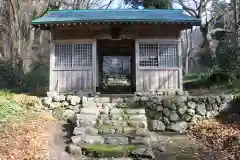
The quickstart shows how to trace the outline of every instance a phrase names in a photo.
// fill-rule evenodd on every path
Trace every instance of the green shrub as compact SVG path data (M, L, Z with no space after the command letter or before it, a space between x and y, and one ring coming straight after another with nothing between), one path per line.
M214 72L224 75L226 75L230 81L234 80L240 77L240 48L234 48L225 44L220 42L219 46L217 50L216 57L216 65L218 69L217 71Z
M183 80L184 78L185 81L198 79L199 78L199 74L197 73L189 73L185 76L184 76Z
M1 83L6 85L0 87L9 88L10 88L19 86L24 79L24 72L23 72L21 67L21 63L14 65L11 62L7 61L0 61L0 73Z
M24 70L22 67L22 63L21 61L17 64L14 65L8 61L0 61L0 88L7 88L12 90L20 92L33 92L37 89L48 86L48 71L47 73L48 68L39 62L33 63L31 67L29 72L24 72Z

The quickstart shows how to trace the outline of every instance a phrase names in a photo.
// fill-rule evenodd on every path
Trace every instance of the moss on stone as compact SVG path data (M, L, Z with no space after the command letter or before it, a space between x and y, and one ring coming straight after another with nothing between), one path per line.
M129 156L129 155L133 150L137 149L137 147L132 145L122 145L104 144L93 144L91 145L86 145L82 147L83 149L83 154L93 157L116 157Z
M58 120L63 120L64 119L63 114L65 110L63 107L59 107L55 108L53 112L53 116Z
M113 153L125 152L129 152L133 150L137 149L137 147L133 145L121 145L105 144L94 144L90 145L86 145L82 147L87 151L92 152L98 152Z
M98 129L115 129L117 127L111 124L103 124L99 126L98 125Z
M126 127L124 128L123 129L123 133L129 135L136 134L137 129L133 127Z

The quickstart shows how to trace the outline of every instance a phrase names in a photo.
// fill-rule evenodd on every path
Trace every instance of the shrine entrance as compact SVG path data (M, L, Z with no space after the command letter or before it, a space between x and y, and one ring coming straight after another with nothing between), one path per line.
M99 91L103 93L110 93L114 94L127 93L131 93L135 91L135 57L134 40L99 40L97 45L98 49L99 73Z

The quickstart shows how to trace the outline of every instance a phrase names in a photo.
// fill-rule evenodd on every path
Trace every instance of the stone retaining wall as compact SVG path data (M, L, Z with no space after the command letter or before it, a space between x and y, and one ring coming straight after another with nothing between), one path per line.
M99 96L91 97L81 96L83 97L68 95L69 96L58 95L43 98L43 104L53 111L57 108L61 107L65 109L65 115L72 113L78 119L78 117L84 117L84 115L94 115L96 117L92 123L100 125L109 120L115 121L114 125L117 123L116 127L119 128L119 125L126 127L134 126L135 127L157 131L173 130L174 131L182 131L189 127L189 125L195 124L199 121L217 116L220 112L229 107L229 103L236 98L236 96L230 95L202 96L186 96L188 92L171 92L175 94L171 94L164 92L161 97L151 93L136 93L135 95L126 97L97 97Z
M149 130L164 131L164 130L181 131L179 132L186 130L189 126L193 125L202 120L212 118L218 115L223 111L229 108L231 103L236 97L232 95L222 95L220 96L187 96L165 97L152 97L145 101L146 105L146 111L148 119L149 125Z

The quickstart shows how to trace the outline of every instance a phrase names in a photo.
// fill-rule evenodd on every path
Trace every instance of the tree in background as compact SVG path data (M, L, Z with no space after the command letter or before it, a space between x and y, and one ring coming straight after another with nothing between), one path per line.
M202 36L203 40L203 41L199 43L199 46L192 46L192 43L193 39L188 40L188 38L188 37L192 35L192 30L190 31L184 31L183 35L187 40L184 40L183 45L184 46L182 51L183 55L184 68L183 73L187 74L189 66L188 65L188 61L191 59L192 64L196 56L197 63L196 64L204 70L213 65L213 61L211 57L213 56L216 50L216 42L212 40L212 33L214 29L224 28L224 27L228 25L224 24L229 21L228 4L226 1L220 0L172 0L172 2L176 4L181 8L188 14L199 19L202 19L202 22L200 26L199 25L199 30ZM201 68L198 69L201 70ZM204 63L207 62L209 63Z
M34 41L38 40L42 41L44 31L41 31L31 26L31 21L36 18L41 16L46 13L50 9L84 9L97 8L106 9L115 1L113 0L57 0L49 0L42 2L37 0L36 4L32 4L33 0L8 0L9 5L3 8L5 11L9 12L10 26L5 28L10 28L8 32L11 43L11 53L7 54L13 54L13 61L19 58L27 52L31 52L33 48L35 49L34 53L38 52L42 50L41 46L37 47ZM1 0L0 3L1 5Z
M161 9L165 9L172 8L172 4L171 0L145 0L144 3L144 7L146 8Z
M199 19L202 19L203 21L201 25L200 26L200 30L204 39L201 47L207 49L209 49L210 45L209 44L210 37L209 33L209 29L213 22L224 16L225 12L225 11L221 9L221 6L226 5L224 4L228 3L220 0L187 0L189 1L183 0L173 0L173 2L181 6L182 9L184 10L190 15Z
M144 8L155 9L165 9L172 8L172 5L171 0L124 0L125 4L132 6L130 7L133 8L137 9L139 5L139 4L143 3Z
M50 35L48 31L43 31L35 28L31 25L31 21L36 18L41 16L46 13L50 9L88 9L92 8L99 9L97 8L105 9L109 7L113 2L115 0L50 0L44 1L32 0L5 0L0 2L0 12L8 13L10 14L1 14L0 18L3 17L9 21L4 21L4 23L0 23L3 27L9 29L4 32L10 43L8 44L9 52L5 54L10 56L10 60L6 62L6 57L1 57L5 61L0 63L0 74L1 80L5 80L11 85L18 85L23 83L35 82L40 80L40 78L33 80L26 81L26 77L30 77L31 72L37 68L45 67L47 70L49 57L48 52L49 47ZM48 78L47 72L45 72L43 76ZM6 1L8 5L1 5ZM37 74L40 75L41 73Z
M111 5L112 4L118 0L50 0L50 4L51 8L58 9L94 9L108 9Z

